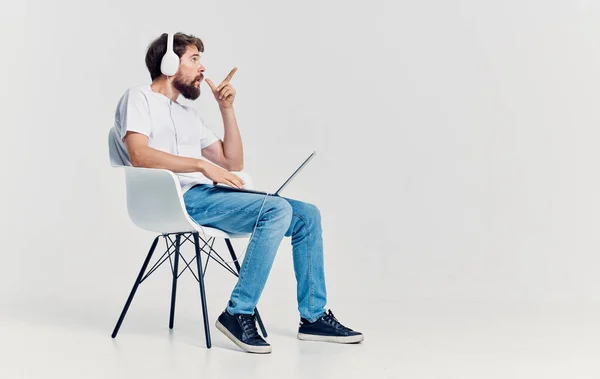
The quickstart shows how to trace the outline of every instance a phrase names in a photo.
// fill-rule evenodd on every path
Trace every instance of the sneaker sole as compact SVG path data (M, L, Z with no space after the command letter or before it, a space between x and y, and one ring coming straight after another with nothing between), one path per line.
M271 346L254 346L246 344L239 340L225 327L217 320L216 323L216 328L220 331L226 336L235 344L240 348L245 351L250 353L263 354L267 354L272 352Z
M315 335L311 334L298 333L297 338L301 340L308 341L331 342L336 343L349 344L362 342L364 340L364 336L362 334L353 336L329 336Z

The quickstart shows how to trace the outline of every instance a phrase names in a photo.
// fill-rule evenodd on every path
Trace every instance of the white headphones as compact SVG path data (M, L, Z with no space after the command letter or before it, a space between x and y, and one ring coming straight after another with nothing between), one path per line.
M174 33L172 34L167 33L167 48L164 56L161 61L161 72L166 76L173 76L177 73L179 66L180 61L178 56L174 50Z

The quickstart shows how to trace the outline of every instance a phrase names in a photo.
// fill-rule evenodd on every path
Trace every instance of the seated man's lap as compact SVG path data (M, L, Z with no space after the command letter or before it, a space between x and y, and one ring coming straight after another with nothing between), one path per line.
M268 209L281 206L281 201L288 201L288 199L274 196L268 196L265 200L265 195L233 191L224 188L220 188L209 185L196 185L184 194L184 202L188 213L195 221L201 225L218 228L230 233L250 233L253 229L260 210L262 215Z

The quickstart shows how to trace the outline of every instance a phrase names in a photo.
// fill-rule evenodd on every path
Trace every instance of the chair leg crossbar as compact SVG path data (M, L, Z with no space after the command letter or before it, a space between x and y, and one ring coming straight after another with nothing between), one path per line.
M213 248L215 236L205 240L201 238L198 232L176 233L159 235L155 238L138 275L112 334L112 338L116 337L139 285L145 280L168 259L172 274L172 286L169 328L173 329L177 284L177 280L184 271L189 270L199 284L207 349L211 347L211 341L205 291L204 278L208 264L211 258L236 277L239 277L240 265L230 240L224 239L234 264L234 268L219 255ZM165 239L166 251L146 273L147 268L161 236ZM181 246L186 242L191 242L195 247L195 256L188 262L180 252ZM267 338L267 333L257 309L255 307L255 313L258 324L264 337ZM208 255L203 269L201 252ZM196 260L198 276L193 270L191 264ZM179 264L180 257L185 266L180 271Z

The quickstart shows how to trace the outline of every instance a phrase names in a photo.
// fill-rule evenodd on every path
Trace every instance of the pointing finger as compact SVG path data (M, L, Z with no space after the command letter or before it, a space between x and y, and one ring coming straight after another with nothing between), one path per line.
M224 82L228 82L232 79L234 75L237 70L237 68L233 68L229 74L227 76L224 81Z

